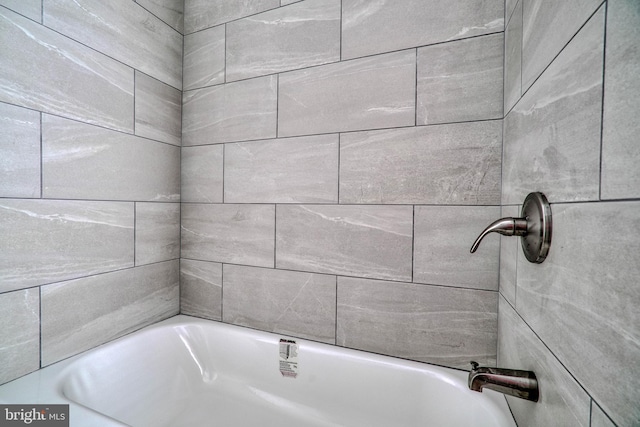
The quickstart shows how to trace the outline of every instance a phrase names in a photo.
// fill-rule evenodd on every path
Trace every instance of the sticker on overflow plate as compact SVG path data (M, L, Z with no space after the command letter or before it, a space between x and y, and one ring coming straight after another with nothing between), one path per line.
M280 339L279 346L279 367L281 374L285 377L295 378L298 373L298 346L296 342L292 340Z

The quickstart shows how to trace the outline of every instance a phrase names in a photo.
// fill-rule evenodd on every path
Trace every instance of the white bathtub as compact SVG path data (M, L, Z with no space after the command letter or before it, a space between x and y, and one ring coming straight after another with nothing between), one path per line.
M45 368L0 387L0 403L41 404L70 403L70 426L169 426L264 427L288 425L298 427L325 426L394 427L413 426L516 427L503 396L489 390L479 393L468 390L466 372L336 347L296 338L298 356L280 364L280 339L287 337L185 316L176 316L95 349ZM282 375L290 368L298 371L295 377ZM298 362L293 368L289 362Z

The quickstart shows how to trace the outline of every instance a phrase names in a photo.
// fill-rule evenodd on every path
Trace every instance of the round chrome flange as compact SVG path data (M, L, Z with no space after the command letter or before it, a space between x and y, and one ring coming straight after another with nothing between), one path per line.
M526 198L522 207L521 216L527 220L527 234L521 237L522 247L527 260L533 263L542 263L547 256L551 243L552 230L551 211L550 205L546 197L541 192L535 192L529 194Z

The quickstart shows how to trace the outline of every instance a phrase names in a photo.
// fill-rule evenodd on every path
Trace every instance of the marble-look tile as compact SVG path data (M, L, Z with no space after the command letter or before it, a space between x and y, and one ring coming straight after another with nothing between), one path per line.
M38 287L24 290L0 294L0 323L2 327L0 331L0 372L0 385L36 370L40 368L40 295Z
M277 205L276 267L314 272L407 281L411 281L413 210L411 206L362 206L310 205Z
M340 61L340 34L341 4L340 0L308 0L286 8L279 8L226 24L226 65L227 81L243 79L332 62Z
M47 198L150 201L178 201L180 188L179 176L180 160L180 148L134 136L70 120L44 114L42 121L42 147L43 196Z
M534 190L544 192L550 202L595 200L599 199L600 163L600 148L603 66L604 10L600 10L589 21L509 113L505 119L504 131L503 184L503 204L520 204L529 192Z
M223 171L224 145L220 144L210 145L190 147L183 147L181 154L181 201L186 202L222 203L223 199Z
M522 4L522 1L518 0L505 0L505 22L508 24L509 21L512 17L516 7L518 6L518 3Z
M225 82L225 34L226 28L223 24L215 27L184 36L183 82L185 91L223 83Z
M504 368L528 370L535 372L538 382L540 394L538 403L508 396L507 400L515 419L520 427L556 426L589 426L590 399L588 395L543 343L525 323L505 299L500 298L498 312L498 354L499 366Z
M272 138L276 136L277 116L277 76L268 76L185 92L183 96L183 145L187 146L236 141Z
M497 293L484 291L394 282L338 277L337 308L337 345L414 360L459 368L469 368L469 360L475 360L484 365L495 365L496 351Z
M198 204L183 203L181 219L182 237L182 258L270 267L274 267L274 259L275 209L274 205Z
M128 132L133 132L134 108L134 71L125 65L6 9L0 7L0 57L4 58L0 63L0 101L11 103Z
M518 1L512 17L505 30L505 50L504 73L504 113L508 113L521 97L522 91L522 7L523 1Z
M182 90L182 35L145 9L131 0L112 0L107 2L99 0L51 0L44 3L44 11L43 15L44 25L75 40L162 81L178 89Z
M511 305L515 306L516 302L516 281L518 252L522 251L521 246L521 239L513 236L500 236L500 264L499 285L500 293ZM501 218L508 217L520 217L521 210L520 206L502 206Z
M136 2L168 24L173 28L180 33L183 33L184 29L183 20L184 22L184 0L136 0Z
M606 48L605 67L603 131L602 160L602 182L601 193L603 199L630 198L640 198L640 145L638 138L640 131L640 122L637 117L640 110L640 50L637 45L640 38L640 7L632 1L618 1L609 1L607 7Z
M554 1L543 0L522 0L523 4L523 30L522 77L523 93L527 90L535 80L552 61L584 24L602 2L601 0Z
M296 3L301 1L303 0L280 0L280 5L283 6L290 4Z
M224 201L234 203L338 203L338 134L325 135L280 139L230 144L225 145Z
M151 203L137 202L135 210L135 264L140 265L176 259L180 257L180 205L176 203Z
M427 126L343 134L341 138L340 165L340 203L379 203L496 205L500 203L500 190L502 135L502 121L484 121L480 122Z
M520 253L518 261L516 308L523 318L587 391L618 425L636 425L640 419L640 389L638 385L640 353L640 287L638 283L640 270L640 201L629 202L573 203L552 205L553 219L553 231L552 244L547 259L540 265L528 263Z
M314 340L335 345L335 324L336 280L335 276L231 265L225 265L223 276L223 322L255 328L262 330Z
M40 23L42 22L42 0L0 0L0 5L4 6L28 18Z
M416 56L414 50L410 50L289 72L280 75L278 103L278 136L287 136L382 128L400 126L411 126L415 124L415 98Z
M468 251L477 237L487 225L499 218L500 208L496 206L416 206L415 210L413 282L497 291L499 274L499 240L497 236L487 236L473 255Z
M179 260L163 262L65 282L43 286L41 290L42 342L42 366L46 366L112 340L146 326L177 314L179 310Z
M342 47L342 58L346 59L458 39L502 31L504 27L504 0L472 0L461 3L447 0L430 0L427 5L423 0L383 0L379 1L343 0Z
M140 136L175 145L181 146L181 122L182 116L181 112L182 96L181 91L174 88L144 74L136 71L135 78L135 134Z
M504 35L500 33L491 35L418 48L417 65L417 124L432 124L494 119L501 119L503 115L503 79Z
M617 427L613 422L596 403L592 401L591 418L591 422L590 427Z
M0 199L0 251L3 255L0 259L0 292L29 287L133 266L134 210L132 203L116 202L26 200Z
M41 188L40 177L40 112L25 109L0 102L0 197L12 197L35 198L40 197Z
M181 314L189 315L218 321L222 320L222 264L212 262L180 259L180 310Z
M221 24L271 9L279 7L279 0L263 0L241 1L215 0L190 0L185 2L185 12L184 19L185 35L193 32Z

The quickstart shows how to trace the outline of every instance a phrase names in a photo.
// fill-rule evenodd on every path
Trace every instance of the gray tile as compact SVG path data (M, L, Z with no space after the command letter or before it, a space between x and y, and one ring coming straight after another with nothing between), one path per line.
M602 0L581 0L568 2L564 1L534 0L523 1L523 41L522 64L522 77L523 91L527 90L535 80L552 61L577 32L602 2Z
M473 255L468 250L484 228L499 217L500 208L491 206L474 207L458 206L415 206L414 247L414 265L413 281L423 283L498 291L499 265L499 240L497 236L490 236L484 239L477 251Z
M183 21L184 21L184 0L136 0L136 2L151 12L180 33L183 33L184 29Z
M340 32L341 4L340 0L308 0L286 8L280 8L229 23L226 27L227 40L226 59L227 82L333 62L340 61Z
M211 27L267 10L279 7L279 0L263 0L241 1L215 0L192 0L185 3L185 15L184 20L185 34Z
M277 76L269 76L185 92L183 98L183 145L187 146L236 141L271 138L276 137L277 105Z
M640 418L640 389L638 383L640 352L640 288L637 281L640 276L640 242L637 238L640 232L640 201L630 202L575 203L552 205L553 217L553 237L549 255L543 264L537 265L526 262L519 254L517 280L517 311L587 391L618 425L635 425Z
M323 273L348 275L395 280L411 281L413 210L411 206L352 206L320 205L277 205L276 267L281 268Z
M223 25L218 26L191 34L184 37L184 56L183 63L184 91L224 83L225 79L225 35L226 27Z
M274 245L275 207L271 205L255 205L215 204L211 205L183 203L181 219L182 237L182 258L210 261L234 263L257 266L274 267Z
M132 203L116 202L93 202L1 199L0 206L0 251L3 255L0 259L0 292L24 288L133 266L134 212Z
M459 368L468 368L470 360L475 360L482 364L495 365L496 354L497 293L493 292L383 281L338 277L337 330L337 345L441 365Z
M149 203L137 202L135 211L136 215L135 220L136 231L135 236L135 264L140 265L180 258L180 205L176 203Z
M128 132L133 132L133 107L134 74L132 69L108 57L14 13L0 7L0 57L7 59L0 62L0 101L11 103Z
M4 6L24 16L37 22L41 23L42 19L42 0L0 0L0 5Z
M225 202L240 203L338 203L338 134L326 135L280 139L231 144L225 145L225 193L224 198Z
M334 276L230 265L224 265L223 304L224 308L223 320L228 323L319 341L335 345L335 325L336 277Z
M515 306L516 302L516 281L518 252L522 251L521 246L521 239L510 236L500 236L500 266L499 285L500 293L511 305ZM519 206L503 206L501 217L520 217L521 209Z
M510 22L508 21L512 18L515 8L516 8L518 3L522 4L522 1L518 0L505 0L505 22Z
M603 124L602 169L602 199L627 198L640 198L640 145L637 140L640 129L638 114L640 107L640 81L638 77L640 66L640 51L637 44L640 39L640 8L632 1L624 1L618 0L607 3L607 43L605 63L605 88Z
M504 27L504 0L472 0L461 3L444 0L430 0L427 6L423 0L366 1L360 0L343 0L342 49L342 59L352 58L407 48L502 31Z
M178 89L182 89L182 36L177 32L145 9L131 0L113 0L106 2L99 0L76 0L70 1L46 1L43 15L44 25L166 83Z
M417 60L417 124L433 124L503 118L503 77L504 37L501 33L492 35L419 48Z
M43 118L43 167L43 195L47 198L117 200L158 201L178 201L180 188L179 178L180 158L180 148L175 146L152 141L131 135L45 114Z
M591 420L590 427L617 427L606 414L602 410L596 403L592 401Z
M180 304L181 314L184 314L218 321L222 320L222 264L211 262L182 259L180 261Z
M136 71L135 79L135 134L140 136L175 145L181 146L181 115L182 93L178 90L146 75Z
M399 126L411 126L415 124L415 50L410 50L356 60L349 61L285 73L280 76L278 103L278 136L286 136L381 128Z
M0 358L2 362L0 366L0 384L10 381L38 369L40 365L40 295L38 287L24 290L0 294L0 322L2 326L0 330Z
M505 51L504 74L504 112L507 113L517 102L520 98L522 93L522 16L522 7L523 1L518 1L514 13L505 30Z
M0 197L22 197L29 198L40 197L41 188L40 179L40 113L0 102Z
M503 171L503 204L520 204L531 190L543 191L551 202L597 200L599 196L600 164L600 134L602 95L602 75L604 14L602 9L592 18L515 106L505 119Z
M498 313L498 354L499 366L504 368L530 370L536 373L540 394L538 403L508 396L507 400L515 419L520 427L556 426L589 426L590 397L520 317L506 300L500 298Z
M280 0L281 7L282 6L284 6L290 4L296 3L301 1L303 0Z
M107 342L146 326L177 314L179 307L179 262L175 260L49 285L42 287L42 365L45 366Z
M468 205L500 203L500 185L502 138L502 121L486 121L482 122L452 124L341 134L340 171L340 203L384 203L463 204Z
M181 154L181 201L187 202L221 203L223 200L223 157L224 147L221 143L214 145L210 145L190 147L183 147Z

